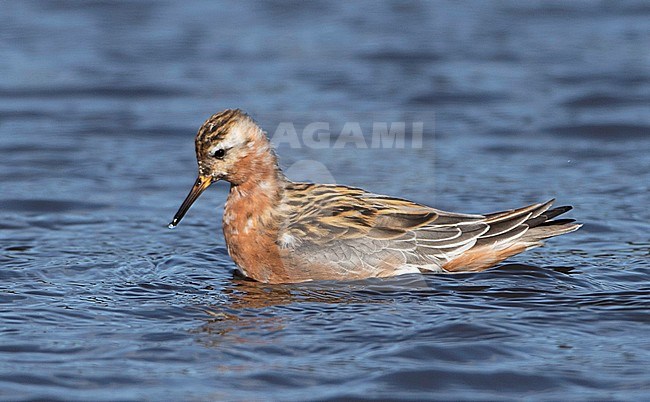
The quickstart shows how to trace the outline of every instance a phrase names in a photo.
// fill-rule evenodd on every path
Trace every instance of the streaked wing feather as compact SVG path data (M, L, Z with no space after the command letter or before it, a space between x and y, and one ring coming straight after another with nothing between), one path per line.
M530 218L531 214L530 212L523 214L513 214L513 216L507 219L500 220L490 224L490 228L482 237L486 238L491 237L497 236L508 232L519 226Z
M312 185L296 184L289 190L288 205L292 207L285 226L286 233L301 240L295 244L291 252L299 258L306 257L347 275L378 276L385 270L396 270L408 266L438 267L477 245L490 245L496 248L509 245L529 230L529 223L542 224L548 219L567 211L561 208L548 211L553 201L486 215L456 214L435 209L405 200L365 192L360 189L334 185Z
M513 228L508 231L494 236L486 237L479 238L476 243L477 247L486 245L490 245L497 248L499 244L510 245L513 241L522 236L526 233L529 229L528 225L524 224Z

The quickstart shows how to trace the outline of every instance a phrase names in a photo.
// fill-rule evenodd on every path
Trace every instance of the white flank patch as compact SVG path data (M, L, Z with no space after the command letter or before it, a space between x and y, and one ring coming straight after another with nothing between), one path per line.
M442 273L446 272L446 271L436 264L424 264L426 265L421 265L417 266L418 271L420 270L424 270L429 271L435 273Z
M294 248L297 242L296 238L288 233L284 233L281 237L280 239L281 247L286 248Z
M418 267L414 265L407 264L399 267L395 269L396 270L391 273L391 276L395 276L407 274L413 274L415 273L420 274L421 272L418 268Z

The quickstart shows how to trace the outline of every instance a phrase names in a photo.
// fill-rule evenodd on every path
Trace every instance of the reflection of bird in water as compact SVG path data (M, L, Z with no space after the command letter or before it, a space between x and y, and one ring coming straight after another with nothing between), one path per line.
M581 226L568 219L553 220L572 208L565 207L550 208L552 201L512 210L483 215L449 213L403 199L369 193L361 189L343 186L292 182L283 175L265 132L248 116L239 110L226 110L209 118L199 130L196 139L196 150L199 168L199 177L169 227L177 225L191 205L210 184L222 179L230 182L231 186L223 217L223 230L229 253L243 275L260 282L275 283L304 282L314 280L352 280L376 277L386 277L425 271L440 272L463 272L484 270L513 255L541 245L544 239L577 230Z
M324 281L302 284L285 284L273 285L238 279L227 282L225 288L220 291L219 303L199 307L205 314L202 325L190 331L197 336L197 341L208 347L217 347L226 342L266 345L274 343L298 321L311 319L316 320L312 325L318 326L318 320L324 320L323 325L335 323L343 317L358 317L376 306L383 312L385 308L392 309L396 304L409 305L416 299L445 311L448 305L458 305L460 300L469 308L496 308L500 305L511 305L513 298L531 297L530 303L536 302L541 294L538 285L550 282L559 287L571 282L572 267L549 267L545 269L536 266L517 264L505 264L499 268L510 273L511 281L504 282L496 270L480 274L478 282L472 273L449 276L402 275L397 277L345 282ZM533 284L529 289L523 283ZM537 301L546 305L547 300ZM489 303L481 304L487 298ZM550 290L545 287L544 294ZM466 304L469 299L474 301Z
M357 287L353 281L348 287L334 286L327 282L320 282L317 286L303 285L299 287L290 284L270 285L248 280L235 279L221 292L225 299L221 298L223 303L199 307L207 315L206 322L191 332L200 336L199 340L207 346L215 346L223 342L223 336L235 337L237 341L246 343L257 342L264 344L268 343L268 335L284 329L286 316L278 314L259 313L275 306L292 306L301 305L301 311L308 311L310 304L315 310L322 311L323 306L347 305L356 303L366 306L371 304L394 303L394 293L388 293L386 297L378 297L378 292L392 286L393 292L397 289L412 291L416 283L427 286L420 278L411 275L381 286L367 281ZM266 336L256 336L263 333Z

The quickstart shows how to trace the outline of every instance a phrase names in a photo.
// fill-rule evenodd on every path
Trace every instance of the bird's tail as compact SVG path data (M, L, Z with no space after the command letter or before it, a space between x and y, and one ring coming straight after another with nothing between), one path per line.
M553 199L545 203L532 205L518 209L486 215L484 221L490 225L489 230L478 238L474 246L462 254L454 258L443 265L443 269L450 272L482 271L502 261L511 256L532 248L543 246L543 240L579 229L582 225L571 219L554 219L570 210L572 206L563 206L549 209L554 201Z
M524 222L530 229L520 238L519 243L531 243L531 247L543 245L542 240L578 230L583 225L576 223L574 219L553 219L571 210L572 206L561 206L545 211L535 218L531 218Z

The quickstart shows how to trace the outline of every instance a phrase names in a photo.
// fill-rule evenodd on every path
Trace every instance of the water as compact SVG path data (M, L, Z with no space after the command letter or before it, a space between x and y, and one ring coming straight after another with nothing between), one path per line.
M335 4L331 3L83 2L4 2L0 14L0 179L0 268L0 399L132 400L351 399L645 399L650 391L650 263L650 158L650 9L645 2L415 2ZM556 197L560 204L574 204L572 216L585 224L582 229L481 274L406 276L387 280L272 286L237 280L221 234L220 217L228 186L219 184L205 193L176 230L165 228L196 177L192 138L201 122L213 112L232 106L246 109L271 133L282 122L330 121L335 136L346 121L359 121L364 128L376 121L423 121L425 127L422 148L343 149L278 146L283 166L296 175L316 176L461 212L490 212Z

